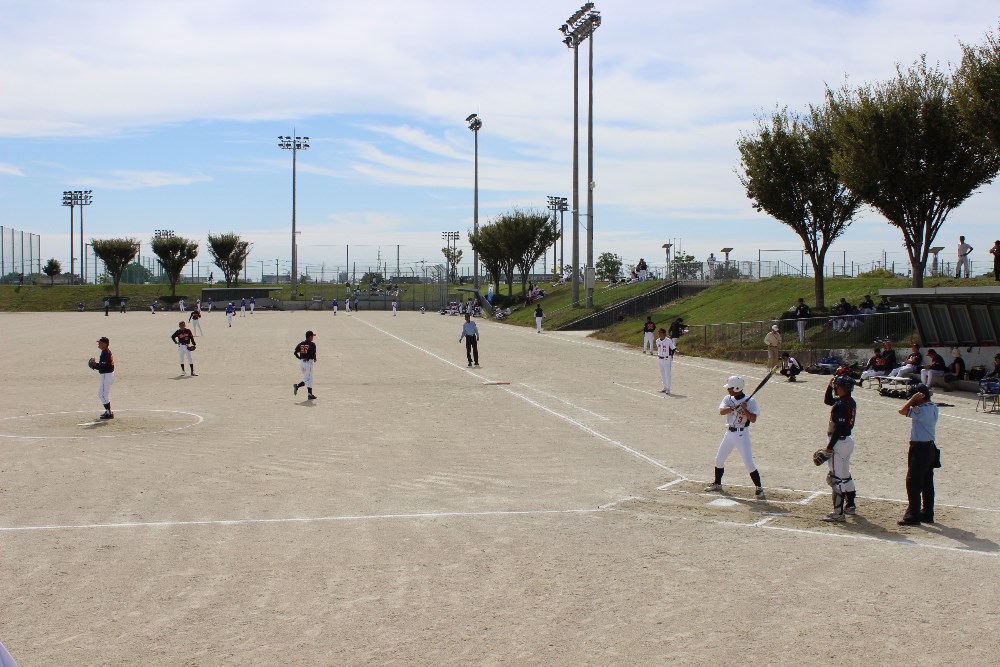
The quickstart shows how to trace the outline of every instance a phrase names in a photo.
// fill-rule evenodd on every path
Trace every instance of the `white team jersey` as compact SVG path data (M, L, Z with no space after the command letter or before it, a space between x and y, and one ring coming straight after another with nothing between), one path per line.
M720 404L719 409L728 408L734 409L738 404L742 403L745 407L747 411L755 415L759 415L760 411L756 400L752 398L739 401L733 397L727 395ZM750 425L746 416L740 413L735 412L731 412L725 415L728 426L737 428L746 427Z
M672 350L676 350L676 345L670 337L662 339L656 338L654 342L656 346L658 357L663 358L669 358Z

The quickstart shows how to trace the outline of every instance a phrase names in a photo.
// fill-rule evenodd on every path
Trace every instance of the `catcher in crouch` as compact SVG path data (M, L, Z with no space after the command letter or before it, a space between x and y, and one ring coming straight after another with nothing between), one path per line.
M827 475L827 482L832 488L833 510L822 519L829 522L842 522L846 520L845 514L855 514L856 487L850 472L850 458L854 450L855 444L851 434L855 421L857 405L851 395L854 385L854 379L845 374L834 377L826 389L823 403L832 406L830 420L828 427L829 442L825 448L817 450L813 455L813 462L818 466L828 461L830 470Z

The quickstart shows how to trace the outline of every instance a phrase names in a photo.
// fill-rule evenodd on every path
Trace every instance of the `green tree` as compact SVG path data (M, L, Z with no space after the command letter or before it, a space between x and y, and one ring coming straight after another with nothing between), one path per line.
M61 263L53 257L47 261L42 270L44 274L50 278L50 285L54 285L54 277L61 273Z
M122 276L122 282L129 284L143 284L156 282L156 279L152 272L144 266L136 262L131 262L125 269Z
M213 259L214 264L223 272L228 288L238 284L239 275L243 268L252 246L249 242L243 241L238 234L230 232L216 235L208 234L209 252Z
M451 282L458 282L458 274L457 269L463 254L462 250L449 247L442 248L442 252L446 259L447 264L449 268L449 273Z
M756 210L764 212L791 228L801 238L814 270L814 287L816 308L824 309L824 266L826 254L833 243L849 226L861 204L860 198L839 181L833 171L831 163L834 147L830 109L810 107L806 115L791 114L785 109L757 119L757 128L753 133L743 134L737 144L741 158L739 178Z
M956 98L961 112L968 126L989 138L995 149L1000 150L1000 115L997 111L1000 107L1000 37L995 34L987 34L985 43L981 45L963 45L963 57L961 65L956 74Z
M908 69L897 67L897 77L885 83L835 91L828 89L827 96L833 116L833 133L836 143L832 159L833 168L839 179L866 203L884 215L890 223L901 230L913 271L912 287L921 287L930 247L949 213L963 202L979 187L992 181L1000 168L1000 157L992 146L969 128L960 113L952 88L953 81L936 67L929 67L922 57Z
M621 273L623 262L622 258L617 254L609 252L604 252L599 257L595 266L596 275L599 280L605 280L609 281L619 277Z
M558 226L547 214L537 211L523 211L515 209L508 213L501 215L502 227L505 231L506 240L508 251L520 273L521 283L521 295L525 296L527 292L527 282L533 267L559 237Z
M185 266L198 255L198 243L179 236L167 236L165 237L153 237L151 244L153 253L157 256L170 285L171 296L176 296L176 287Z
M96 256L104 262L107 272L111 277L114 285L116 297L120 296L120 284L122 275L126 267L135 257L139 250L139 242L132 238L113 238L111 239L92 239L91 246Z
M502 240L499 226L495 224L480 225L478 233L468 232L469 242L473 249L478 252L479 259L485 268L487 274L494 284L494 293L499 295L499 288L501 277L505 272L505 268L508 263ZM514 263L509 262L512 268Z

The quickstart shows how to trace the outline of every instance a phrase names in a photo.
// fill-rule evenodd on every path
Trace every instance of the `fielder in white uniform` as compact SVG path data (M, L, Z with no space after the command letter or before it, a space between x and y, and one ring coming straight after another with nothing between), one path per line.
M656 326L651 317L647 317L647 319L643 326L642 332L643 334L643 354L649 353L651 355L653 354L655 349L654 342L656 334Z
M762 501L766 500L759 472L753 460L749 432L751 424L755 423L760 413L756 400L752 398L747 399L743 391L746 382L739 376L730 376L724 387L729 392L720 405L719 412L726 417L727 425L722 442L720 443L715 463L715 482L705 487L705 491L721 491L725 461L734 449L738 450L755 486L755 498Z
M397 303L394 299L391 303L392 311L394 317L396 316L397 312Z
M671 384L672 358L676 351L676 346L672 340L666 336L666 329L660 328L658 332L659 336L655 342L657 352L658 362L662 378L663 387L661 393L670 394Z
M250 313L254 315L255 305L255 297L251 296L249 303L250 309Z

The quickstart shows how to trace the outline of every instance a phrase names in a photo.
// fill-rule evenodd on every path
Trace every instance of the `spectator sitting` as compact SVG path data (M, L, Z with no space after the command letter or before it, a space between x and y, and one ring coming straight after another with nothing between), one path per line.
M896 354L894 349L890 340L885 340L883 343L883 348L881 354L885 361L885 368L887 374L897 366Z
M887 365L887 361L880 348L875 347L873 351L874 353L869 359L861 374L858 384L859 387L863 386L864 380L874 377L880 377L885 376L889 369Z
M789 382L797 382L796 377L802 370L801 364L787 352L783 352L781 356L781 362L782 368L779 373L787 377Z
M865 297L861 304L859 304L859 308L863 314L870 314L875 312L876 306L872 299L870 295L865 295Z
M885 312L889 311L892 307L889 301L888 296L883 295L880 302L875 306L876 311L881 312Z
M847 318L851 313L853 309L843 296L838 303L833 306L831 313L835 316L831 323L832 330L836 332L842 331L847 321Z
M943 380L947 368L944 359L934 349L930 349L927 354L928 360L928 364L923 367L920 374L921 383L929 387L933 387L936 380Z
M506 317L510 317L512 313L512 311L510 307L507 307L504 311L505 318Z
M958 349L952 351L953 361L949 366L943 378L945 391L949 391L953 390L955 381L964 379L966 371L966 367L964 359L962 358Z
M913 343L910 354L907 357L904 365L894 369L888 373L888 377L898 377L914 379L912 376L919 373L923 356L919 351L919 343Z
M636 272L638 281L646 281L648 273L648 268L645 259L641 258L636 266Z
M983 377L983 381L991 381L995 382L1000 380L1000 352L994 356L994 369Z

